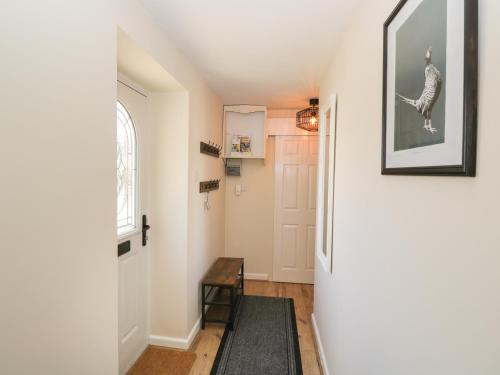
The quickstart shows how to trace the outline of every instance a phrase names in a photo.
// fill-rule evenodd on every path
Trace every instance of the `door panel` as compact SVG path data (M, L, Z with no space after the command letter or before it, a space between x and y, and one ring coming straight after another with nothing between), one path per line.
M121 261L120 286L122 292L121 299L122 315L120 329L120 336L122 340L129 337L133 331L138 330L138 307L139 292L138 289L139 278L138 271L138 256L130 256L126 259Z
M317 136L277 136L276 140L275 171L275 225L274 280L283 282L314 283L314 257L316 202L317 154Z
M142 214L147 214L148 206L148 157L147 98L119 82L117 87L118 99L130 115L135 129L137 154L137 185L135 219L136 226L133 231L118 239L118 243L130 241L130 251L118 258L119 285L118 322L119 340L118 344L119 356L119 369L120 375L125 374L148 345L148 269L149 255L147 246L142 247L141 218Z
M307 208L310 210L316 210L317 183L317 166L315 165L309 165L308 168L308 179L307 198L308 196L307 203L308 201Z
M287 139L285 140L284 141L284 154L288 157L294 156L297 158L294 160L298 160L299 157L300 159L300 149L299 144L300 146L300 141L295 139Z
M283 263L283 267L289 269L297 269L297 257L298 225L284 225L282 229L283 243L282 251Z
M282 192L283 200L283 209L298 209L298 198L299 170L299 166L295 165L284 165L283 168L283 181L284 179L283 188L283 194Z
M309 142L309 151L311 156L317 160L318 156L318 151L319 145L317 141L312 141L314 142Z
M307 254L306 269L314 271L315 248L316 229L316 225L308 225L307 228L307 235L306 242L307 250Z

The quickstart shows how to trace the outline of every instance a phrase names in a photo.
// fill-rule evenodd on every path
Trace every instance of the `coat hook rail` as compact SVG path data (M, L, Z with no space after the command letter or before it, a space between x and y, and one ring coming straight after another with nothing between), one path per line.
M223 147L219 145L211 142L210 140L209 143L201 142L200 143L200 153L201 153L218 158L220 157L220 153Z
M216 179L218 180L212 180L200 182L200 193L208 192L219 189L219 185L220 179Z

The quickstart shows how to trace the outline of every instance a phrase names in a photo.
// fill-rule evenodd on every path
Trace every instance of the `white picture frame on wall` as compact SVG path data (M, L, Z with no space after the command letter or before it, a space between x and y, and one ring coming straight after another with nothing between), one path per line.
M336 135L337 94L331 94L326 103L320 105L319 139L318 172L318 186L316 220L316 255L325 272L331 273L333 268L332 261L333 251L334 197L335 175Z

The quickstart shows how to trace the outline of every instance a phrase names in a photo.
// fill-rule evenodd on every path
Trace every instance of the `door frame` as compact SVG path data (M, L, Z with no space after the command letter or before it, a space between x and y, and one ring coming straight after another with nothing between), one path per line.
M316 256L322 265L325 272L331 273L333 265L333 236L334 214L334 196L335 174L336 152L337 122L337 94L334 93L329 96L325 105L320 107L320 111L318 161L317 187L316 222ZM324 197L325 155L326 147L329 147L329 155L328 188L328 201L324 203ZM326 257L322 252L323 242L323 235L324 217L325 205L328 209L327 218L327 226L328 230L326 243L327 251ZM326 131L328 127L330 134L330 143L326 146ZM326 120L328 111L330 111L330 121L327 125Z
M279 192L278 188L278 184L276 183L277 175L276 177L277 161L277 153L279 152L278 141L279 139L287 137L317 137L317 133L301 134L281 134L273 135L274 139L274 183L274 202L273 237L273 241L272 274L271 281L278 281L279 269L279 248L278 229L279 225L278 220L278 215L277 213L279 208L278 201ZM315 193L318 194L318 191ZM319 154L319 147L318 152ZM317 206L316 211L317 213Z

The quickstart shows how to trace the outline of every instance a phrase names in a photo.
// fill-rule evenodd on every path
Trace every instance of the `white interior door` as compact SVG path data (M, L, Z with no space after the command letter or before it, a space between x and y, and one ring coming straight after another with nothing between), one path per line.
M274 261L274 280L282 282L305 283L314 283L314 275L316 220L317 168L318 154L317 136L277 136L276 140L275 171L275 238Z
M149 257L148 248L142 244L142 215L148 212L148 159L147 98L141 93L134 90L118 81L118 101L117 105L118 129L118 232L118 244L130 242L130 251L120 256L118 261L119 273L119 299L118 303L119 341L119 364L120 374L125 374L141 354L148 344L148 267ZM120 133L123 137L123 132L128 132L129 143L135 138L135 150L132 144L120 145ZM130 121L128 125L120 124L120 121ZM127 202L123 201L126 194Z

